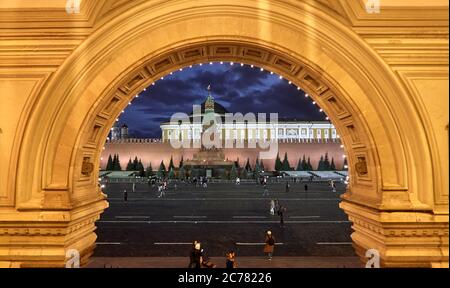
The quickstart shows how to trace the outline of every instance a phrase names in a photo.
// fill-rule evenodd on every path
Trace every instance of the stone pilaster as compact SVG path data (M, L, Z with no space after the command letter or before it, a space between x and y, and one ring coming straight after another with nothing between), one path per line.
M448 267L449 263L448 246L449 241L448 234L448 216L444 215L435 215L430 212L410 211L394 211L396 212L385 211L369 208L345 200L339 204L349 217L349 220L353 223L352 227L354 231L351 236L355 250L363 263L367 263L366 251L370 249L376 249L380 252L381 267Z
M0 216L0 267L22 268L27 267L65 267L66 260L66 251L70 249L75 249L79 251L80 257L80 266L85 265L93 253L97 236L94 232L96 228L94 223L100 218L100 214L108 207L106 200L102 199L72 210L60 210L32 212L20 212L2 213Z

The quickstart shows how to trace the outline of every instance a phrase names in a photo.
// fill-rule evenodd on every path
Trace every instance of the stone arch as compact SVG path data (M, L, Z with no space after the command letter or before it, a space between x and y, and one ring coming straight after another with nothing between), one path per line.
M21 150L17 184L16 207L23 212L44 209L69 211L71 220L80 222L84 230L75 235L74 243L87 251L94 245L93 229L95 220L106 206L104 197L95 183L101 148L110 128L120 112L142 88L171 71L193 64L208 61L233 61L253 64L278 73L306 90L325 111L336 126L347 149L352 183L341 204L354 223L355 232L353 236L357 249L379 248L385 258L386 243L380 237L387 231L379 221L379 211L432 211L433 199L420 191L430 189L430 182L420 180L415 176L430 167L413 167L413 157L422 157L422 163L429 163L427 149L419 139L425 135L421 124L408 116L416 112L406 93L386 65L369 46L329 13L306 3L291 4L261 1L259 5L252 1L240 1L238 6L228 1L218 1L215 6L206 1L176 1L169 4L144 3L115 12L117 17L99 24L99 28L66 60L43 91L28 125ZM357 165L366 165L369 173L357 173ZM410 130L417 131L419 138L411 137Z

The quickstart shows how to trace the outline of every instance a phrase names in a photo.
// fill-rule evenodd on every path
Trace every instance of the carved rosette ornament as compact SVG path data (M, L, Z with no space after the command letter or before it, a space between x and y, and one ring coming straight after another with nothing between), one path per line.
M366 162L365 158L358 158L358 162L355 165L355 169L358 174L358 176L364 176L368 174L367 162Z
M92 173L94 169L94 165L89 160L89 158L83 160L82 167L81 171L82 175L86 176L90 176Z

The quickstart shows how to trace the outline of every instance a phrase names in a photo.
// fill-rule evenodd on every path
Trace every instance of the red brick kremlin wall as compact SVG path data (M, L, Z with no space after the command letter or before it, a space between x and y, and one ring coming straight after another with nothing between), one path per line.
M122 169L125 169L129 159L133 160L136 156L142 160L144 167L147 167L151 161L153 170L157 170L162 159L167 167L170 161L171 156L173 156L174 165L178 167L182 155L185 160L193 158L193 154L200 149L175 149L168 143L124 143L110 142L105 145L105 149L102 154L101 168L105 169L109 155L119 154ZM278 149L281 160L283 160L285 152L287 152L290 165L295 169L299 160L305 153L306 159L310 157L314 169L316 169L321 156L328 152L330 163L333 156L337 170L342 169L344 149L340 147L341 143L278 143ZM248 157L253 168L261 149L257 148L230 148L224 150L225 157L231 160L236 161L239 157L239 162L241 166L245 165ZM266 169L274 170L275 158L271 159L264 159L263 162Z

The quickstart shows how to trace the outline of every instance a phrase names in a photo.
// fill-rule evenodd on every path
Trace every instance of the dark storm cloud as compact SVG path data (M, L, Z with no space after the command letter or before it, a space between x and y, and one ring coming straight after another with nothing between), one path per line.
M252 113L279 113L279 117L286 117L311 120L323 120L326 116L320 112L318 107L312 104L310 98L305 98L304 93L293 85L289 85L286 80L280 80L277 75L261 70L257 67L223 64L225 65L216 64L212 65L206 64L169 75L150 86L127 108L120 118L120 124L127 123L131 134L136 137L161 137L160 124L169 119L176 112L191 113L193 104L199 104L204 101L208 94L206 87L211 84L213 95L217 102L227 108L231 112Z

